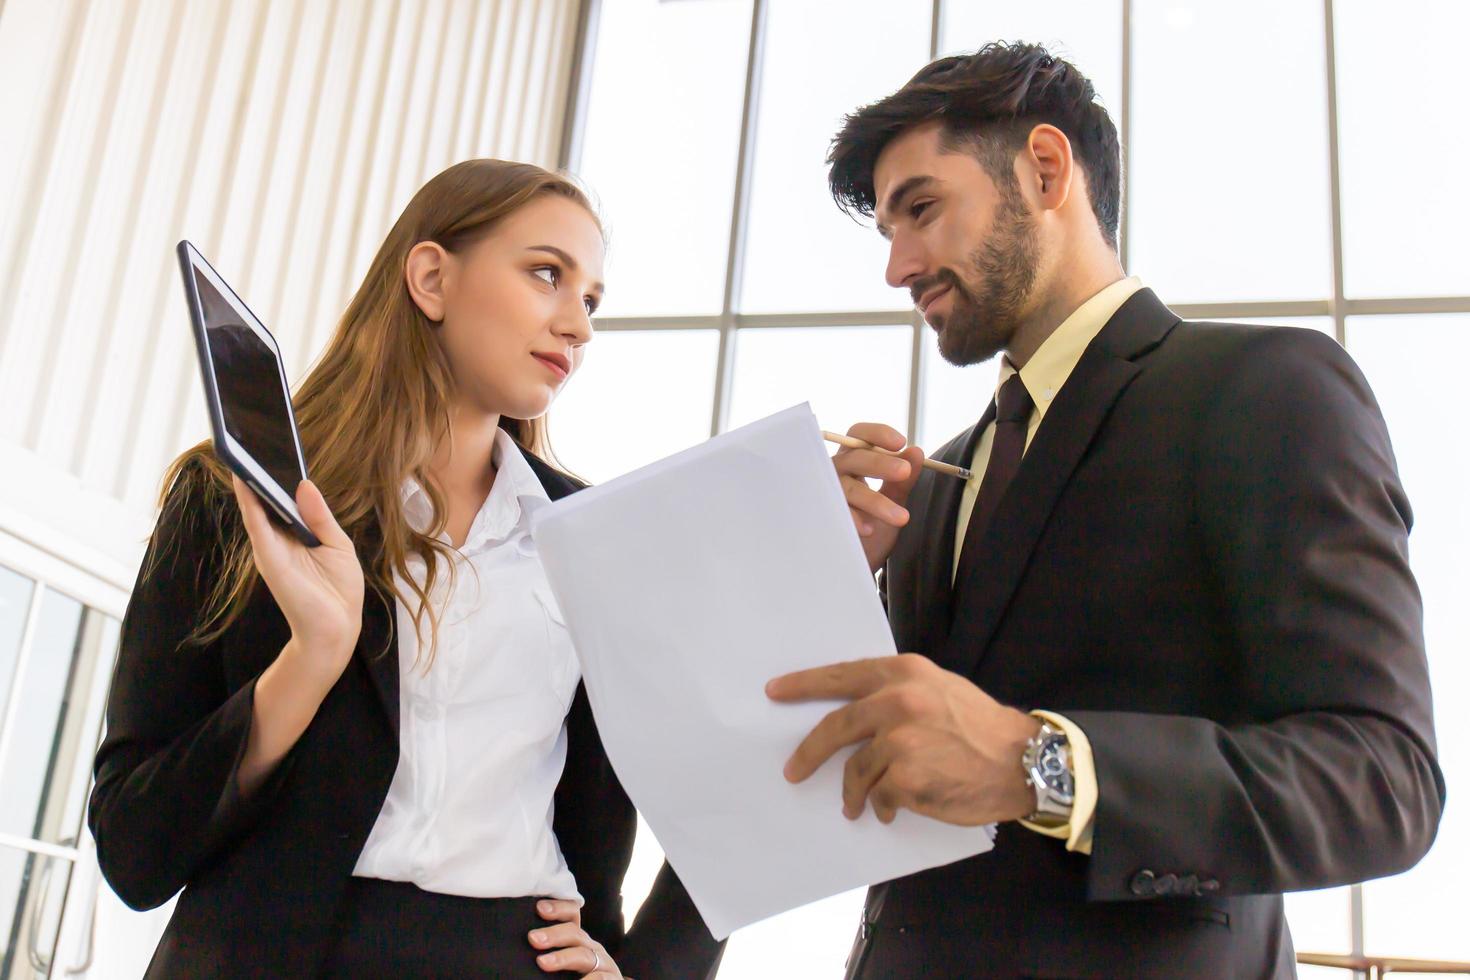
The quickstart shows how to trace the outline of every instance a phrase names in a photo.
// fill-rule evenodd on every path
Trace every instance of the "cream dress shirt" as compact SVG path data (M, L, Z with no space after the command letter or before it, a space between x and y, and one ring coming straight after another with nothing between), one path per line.
M1143 287L1137 276L1116 281L1090 298L1059 325L1018 373L1035 406L1027 427L1026 448L1030 445L1049 408L1092 341L1127 299ZM1075 799L1070 823L1053 828L1021 821L1032 830L1066 840L1067 849L1084 853L1091 852L1094 816L1098 797L1096 773L1091 748L1085 733L1066 717L1050 712L1036 710L1034 714L1065 732L1070 744L1075 782ZM952 576L957 569L968 523L990 456L995 429L993 421L978 440L970 467L972 475L963 492L957 519ZM996 390L1018 371L1003 357Z
M493 452L498 475L455 559L457 575L452 591L442 574L431 600L440 615L437 652L427 669L409 609L400 601L396 608L400 683L399 763L382 808L353 872L357 876L410 882L430 892L475 897L547 896L581 901L552 829L554 793L563 772L567 749L564 719L581 677L571 641L528 532L528 515L549 498L509 434L498 430ZM426 493L411 479L401 488L409 524L426 530L432 513ZM410 559L411 574L422 584L425 563L416 557Z

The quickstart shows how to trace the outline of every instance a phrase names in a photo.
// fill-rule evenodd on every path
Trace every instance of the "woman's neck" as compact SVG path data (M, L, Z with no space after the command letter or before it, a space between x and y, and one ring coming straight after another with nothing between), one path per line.
M429 474L446 496L448 508L447 528L453 545L461 545L473 520L493 487L496 471L492 458L500 417L458 409L451 413L449 436L437 448L428 468Z

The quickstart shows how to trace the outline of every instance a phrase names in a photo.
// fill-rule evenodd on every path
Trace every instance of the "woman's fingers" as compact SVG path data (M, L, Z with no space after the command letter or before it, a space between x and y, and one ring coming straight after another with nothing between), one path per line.
M554 949L562 947L581 945L592 941L576 922L562 922L557 924L533 930L530 934L531 944L542 949Z
M263 563L273 566L282 559L286 545L266 514L265 506L251 489L237 476L231 475L235 495L242 516L242 520L256 556L258 567Z
M571 922L580 925L581 915L581 907L578 902L567 900L544 899L537 902L537 912L543 918L551 921L564 922Z
M319 489L309 480L302 480L298 486L295 496L296 504L304 522L322 543L334 547L352 548L351 539L340 527Z
M576 923L567 921L532 931L529 935L530 943L538 949L547 950L536 957L538 964L544 972L574 971L593 976L621 977L616 966L603 947L593 941ZM538 902L538 913L547 916Z

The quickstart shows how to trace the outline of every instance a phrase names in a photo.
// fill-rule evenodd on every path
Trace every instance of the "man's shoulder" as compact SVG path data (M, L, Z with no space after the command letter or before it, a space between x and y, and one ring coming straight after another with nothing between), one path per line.
M1330 335L1309 327L1185 320L1180 323L1148 359L1151 366L1203 379L1222 380L1245 377L1286 381L1321 371L1337 372L1350 361L1346 353Z

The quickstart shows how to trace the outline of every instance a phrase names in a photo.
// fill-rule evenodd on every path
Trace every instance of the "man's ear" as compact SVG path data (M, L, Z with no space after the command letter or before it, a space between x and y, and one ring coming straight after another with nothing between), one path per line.
M405 282L414 302L429 320L437 323L443 320L445 307L444 286L445 271L449 256L446 250L436 242L424 241L415 245L410 251L405 263Z
M1027 173L1031 186L1028 190L1035 196L1043 210L1057 210L1065 204L1070 194L1074 165L1070 141L1062 131L1053 125L1042 123L1032 128L1022 153L1023 172Z

